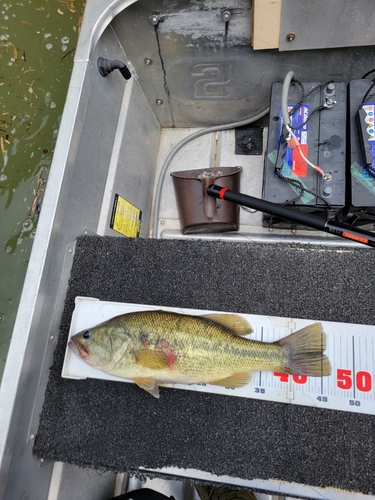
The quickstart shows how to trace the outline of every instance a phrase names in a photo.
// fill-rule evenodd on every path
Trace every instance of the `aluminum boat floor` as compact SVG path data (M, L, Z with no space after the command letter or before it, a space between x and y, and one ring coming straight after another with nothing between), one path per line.
M375 318L372 299L375 292L373 276L375 254L364 248L326 248L285 244L271 245L201 241L137 239L87 236L78 239L59 337L33 453L38 457L102 470L121 471L152 470L151 475L163 468L170 475L191 476L210 481L218 475L235 484L290 493L292 483L309 489L305 496L321 498L321 491L341 490L375 495L375 420L374 416L164 388L158 401L133 384L94 380L77 381L61 378L61 372L74 301L76 295L96 297L103 300L272 315L368 324L374 324Z

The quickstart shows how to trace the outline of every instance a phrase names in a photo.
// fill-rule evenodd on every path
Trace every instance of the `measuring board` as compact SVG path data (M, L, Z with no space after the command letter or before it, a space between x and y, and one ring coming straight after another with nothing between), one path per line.
M323 328L327 336L327 345L325 353L329 358L332 368L331 376L325 377L311 377L272 372L254 372L251 381L244 387L235 389L205 384L188 385L176 384L164 384L168 387L242 397L361 413L375 414L375 392L374 388L375 368L375 326L322 321ZM76 297L69 334L69 338L80 331L90 328L118 315L130 312L161 309L182 314L202 315L219 311L212 311L99 301L94 298ZM309 320L247 314L241 314L250 324L255 331L247 338L265 342L274 342L316 321ZM62 373L62 377L77 379L93 378L127 382L131 381L106 374L89 366L75 355L67 345Z

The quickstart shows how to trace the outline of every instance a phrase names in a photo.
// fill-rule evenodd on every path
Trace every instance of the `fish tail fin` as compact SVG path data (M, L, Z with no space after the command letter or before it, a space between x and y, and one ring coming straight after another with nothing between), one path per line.
M331 371L331 366L328 358L324 353L326 346L326 336L321 323L315 323L293 333L277 342L285 351L287 355L287 359L286 366L282 367L283 371L292 374L303 375L315 377L326 376L330 375Z

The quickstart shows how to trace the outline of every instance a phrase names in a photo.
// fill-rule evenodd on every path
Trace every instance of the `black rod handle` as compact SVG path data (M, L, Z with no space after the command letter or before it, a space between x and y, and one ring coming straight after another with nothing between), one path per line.
M321 218L308 213L293 209L247 195L230 190L214 184L210 184L206 191L209 196L226 200L273 215L281 217L307 226L312 228L338 236L369 246L375 247L375 234L371 232L356 228L352 228L352 226L343 224L330 219Z
M224 188L217 185L211 184L207 189L207 194L214 197L219 198L245 206L273 215L288 219L319 230L324 231L325 224L326 220L312 215L308 213L296 210L270 202Z

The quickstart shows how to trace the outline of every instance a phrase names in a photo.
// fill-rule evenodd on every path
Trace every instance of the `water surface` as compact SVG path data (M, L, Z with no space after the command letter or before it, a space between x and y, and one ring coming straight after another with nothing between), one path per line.
M37 224L39 211L43 205L43 195L50 167L70 77L79 30L84 8L85 0L41 0L7 1L1 0L0 5L0 227L1 235L0 264L0 380L2 375Z

